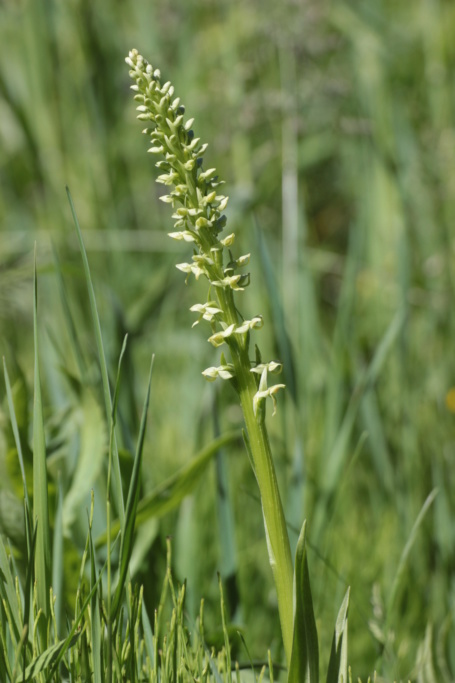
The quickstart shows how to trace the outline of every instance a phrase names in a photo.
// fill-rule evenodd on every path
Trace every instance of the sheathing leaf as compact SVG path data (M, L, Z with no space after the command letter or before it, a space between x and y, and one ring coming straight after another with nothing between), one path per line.
M327 683L347 683L348 679L348 663L347 659L348 651L348 611L349 605L350 589L348 588L339 611L337 618L333 637L327 677Z
M295 596L293 642L289 672L288 683L318 683L319 677L319 654L318 639L311 592L306 549L306 521L302 527L297 545L294 575L294 590Z

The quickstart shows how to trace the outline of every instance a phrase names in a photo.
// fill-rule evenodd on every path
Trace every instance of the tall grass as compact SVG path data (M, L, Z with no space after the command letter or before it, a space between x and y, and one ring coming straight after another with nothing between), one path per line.
M104 411L95 341L88 322L85 283L63 188L68 183L75 198L94 281L111 387L125 334L130 338L123 360L118 423L120 468L130 472L152 350L156 355L150 410L155 428L145 436L142 489L150 507L161 505L162 517L147 516L133 553L133 577L145 582L143 599L152 614L164 570L165 536L173 535L175 570L181 580L193 573L188 588L193 619L204 594L206 634L215 633L219 620L216 569L224 570L215 516L217 489L215 472L206 466L180 511L165 508L168 488L179 502L188 491L173 475L213 438L213 398L209 388L198 394L199 370L210 363L202 337L188 334L188 309L195 299L174 274L175 252L166 236L167 218L152 187L152 168L139 146L131 115L122 61L125 50L134 43L163 67L211 144L207 155L231 187L229 222L241 238L240 248L256 254L251 277L264 286L248 292L247 309L264 312L268 329L275 330L262 353L284 361L287 396L270 431L293 548L297 545L299 520L310 519L308 557L321 645L321 666L326 667L336 613L347 586L351 585L350 659L363 679L376 667L385 680L413 679L450 681L455 671L452 590L454 544L452 451L453 409L452 215L454 207L452 150L454 10L450 2L409 4L307 3L126 3L94 7L80 0L71 4L25 0L0 7L0 131L3 153L0 157L0 284L1 352L7 359L30 499L32 495L31 407L33 399L32 321L33 243L38 242L40 349L51 527L62 500L63 608L75 610L79 550L85 548L90 487L96 488L93 533L95 543L106 529L104 459L109 447L109 416ZM271 649L274 661L279 659L279 629L262 536L260 507L240 442L234 436L226 455L230 510L235 522L236 561L234 565L238 598L231 605L245 631L253 659ZM3 393L0 451L1 459L0 524L15 550L18 574L28 547L20 516L25 493ZM218 395L220 433L239 430L241 420L231 393ZM55 242L66 294L62 294L49 244ZM439 490L414 536L413 531L430 493ZM80 487L65 503L81 464Z

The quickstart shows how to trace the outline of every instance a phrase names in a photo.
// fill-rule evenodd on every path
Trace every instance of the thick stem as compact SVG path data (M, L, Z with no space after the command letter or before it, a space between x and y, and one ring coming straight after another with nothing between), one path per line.
M265 423L255 416L253 410L253 398L257 390L256 381L250 370L247 352L241 350L237 353L233 350L233 358L242 409L248 434L252 458L261 498L270 561L277 593L279 614L285 652L288 665L290 664L293 635L293 565L286 523Z
M279 615L287 664L290 664L293 637L293 566L289 538L267 431L263 417L254 414L253 399L257 391L255 376L251 372L246 336L240 335L229 343L237 385L249 440L250 450L261 499L270 562L277 592ZM219 302L225 313L226 323L237 322L237 316L231 290L220 290L219 295Z

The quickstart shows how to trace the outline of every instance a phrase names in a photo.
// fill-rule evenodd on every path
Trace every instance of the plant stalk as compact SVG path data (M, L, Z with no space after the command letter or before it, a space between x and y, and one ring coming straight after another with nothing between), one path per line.
M229 343L241 405L249 441L250 455L260 494L270 563L277 593L279 615L284 647L288 666L290 665L293 637L293 565L289 538L266 425L264 411L259 411L255 416L253 408L253 400L257 390L256 378L251 371L247 339L246 335L236 335L230 338ZM228 322L239 323L231 291L220 290L218 297L219 303L224 312Z
M288 665L290 664L293 634L293 565L289 540L283 508L278 486L267 430L264 422L258 419L253 413L253 398L257 389L254 377L249 373L245 373L245 381L239 380L240 398L245 420L253 462L255 474L260 492L270 561L277 593L279 614L286 658ZM237 367L237 378L240 379L241 373Z
M201 317L210 322L213 335L207 340L217 347L226 343L231 353L233 363L215 368L208 368L204 373L210 381L219 376L232 381L238 393L244 416L248 438L246 440L252 466L259 486L269 557L277 592L279 614L286 659L290 666L293 637L293 566L289 539L265 422L265 399L271 397L275 404L275 394L284 384L267 385L267 372L276 372L280 364L273 361L267 364L257 363L252 367L249 356L249 339L251 330L262 327L262 315L245 321L235 306L233 291L244 289L249 283L249 276L235 272L248 263L250 255L244 255L235 261L230 251L228 264L224 264L224 249L233 243L234 233L220 241L219 234L226 222L226 217L222 214L229 198L218 194L219 183L215 168L204 171L202 165L206 144L200 145L200 139L193 136L192 119L184 123L183 115L185 110L178 97L173 101L174 89L169 81L162 85L160 71L152 67L136 50L131 50L126 60L131 69L129 74L135 82L133 86L139 119L150 125L143 131L149 136L152 145L148 151L162 158L156 164L161 173L156 180L170 188L170 193L159 198L173 206L176 232L169 233L172 238L196 243L191 263L177 264L178 269L197 278L204 275L211 284L207 304L196 304L191 310L201 311ZM215 289L219 307L214 306L210 298Z

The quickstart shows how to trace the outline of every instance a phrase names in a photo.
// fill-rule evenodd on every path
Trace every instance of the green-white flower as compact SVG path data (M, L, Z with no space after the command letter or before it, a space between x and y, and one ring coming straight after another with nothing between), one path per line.
M287 661L290 666L293 637L293 568L288 534L265 423L265 400L271 397L275 413L277 391L285 385L279 384L268 387L268 375L281 370L281 364L274 361L264 364L259 359L254 365L249 356L250 333L262 327L264 319L259 315L247 320L240 314L234 300L235 292L242 290L250 284L250 274L242 271L249 261L250 254L234 258L229 250L234 241L234 233L222 238L220 234L226 224L225 209L229 199L220 192L221 183L214 168L203 170L203 156L207 148L193 133L193 120L184 121L185 111L178 98L173 99L174 92L171 83L161 84L160 72L153 67L133 49L126 60L129 65L139 113L138 117L149 125L144 131L150 137L151 145L149 152L161 158L156 164L160 171L158 180L168 191L160 198L173 206L174 231L169 234L173 239L192 243L194 251L191 262L178 264L177 268L189 277L206 278L209 284L207 303L192 305L191 310L199 314L196 324L205 319L212 326L209 341L215 347L227 345L232 361L227 363L222 353L220 367L209 367L202 373L210 382L219 377L230 380L238 393L246 425L245 439L260 492L270 562L275 581L280 619Z
M223 183L218 178L215 168L203 170L203 156L208 146L193 135L193 119L185 120L185 109L178 98L174 98L174 89L170 82L162 84L160 71L152 67L136 50L132 50L126 60L129 66L137 103L138 118L150 124L143 132L149 136L151 144L148 152L160 157L156 164L161 172L156 181L168 189L159 199L172 205L175 231L168 233L172 239L192 243L195 248L191 262L176 264L177 268L189 277L206 278L211 286L206 304L196 304L190 309L200 315L193 326L204 320L212 326L209 342L216 347L226 344L232 349L237 346L248 353L250 332L263 326L262 316L258 315L249 320L241 319L233 299L233 292L244 290L250 283L250 273L240 272L249 263L250 254L234 258L229 250L234 242L234 232L222 238L220 234L227 222L224 213L229 198L218 191ZM275 392L284 385L267 388L267 372L273 372L271 366L282 369L280 364L272 361L264 375L262 364L251 369L259 374L253 408L256 415L258 403L268 397L272 398L275 412ZM209 381L219 377L226 379L236 376L233 364L229 369L214 373L214 368L209 368L202 373ZM217 302L210 299L210 290L216 294Z

